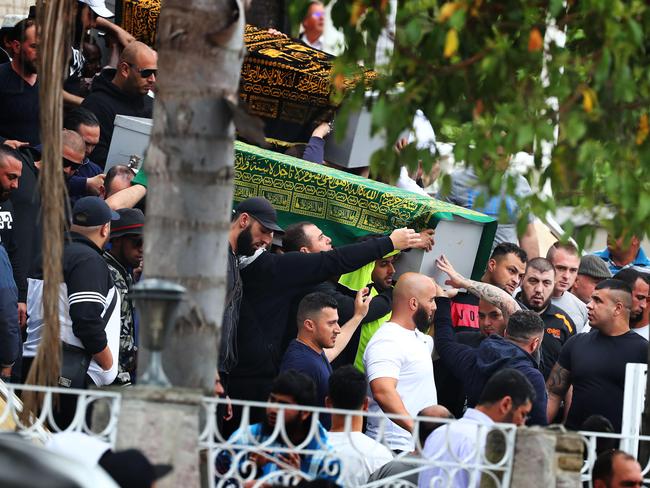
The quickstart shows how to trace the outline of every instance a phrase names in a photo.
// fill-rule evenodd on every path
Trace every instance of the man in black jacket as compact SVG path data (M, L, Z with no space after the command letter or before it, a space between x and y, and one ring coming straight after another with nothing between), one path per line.
M306 287L318 284L332 276L352 271L385 255L396 249L410 248L420 243L420 236L413 229L397 229L389 236L340 247L326 252L312 253L289 252L281 255L268 253L261 249L240 265L243 285L243 296L240 312L237 336L238 361L230 376L229 394L232 398L265 401L268 396L271 383L277 373L283 352L281 345L286 333L291 303ZM252 422L258 421L263 412L252 412ZM239 416L235 416L229 428L238 428Z
M87 383L101 386L111 384L117 375L117 364L119 349L120 319L120 297L101 252L110 234L111 220L119 220L119 215L114 212L99 197L85 197L77 201L72 212L72 224L64 246L63 259L63 282L60 289L61 342L85 349L92 359L88 371ZM28 281L28 308L27 339L24 345L25 360L30 363L34 356L40 343L43 326L42 304L43 278L41 267L36 265ZM61 377L60 386L71 386ZM23 372L26 377L28 368Z
M94 80L91 92L81 105L94 113L99 120L101 131L99 141L90 156L91 160L101 167L105 167L114 127L115 115L123 115L148 118L152 118L153 99L146 94L155 87L157 68L157 53L142 42L133 41L123 50L116 70L106 70Z

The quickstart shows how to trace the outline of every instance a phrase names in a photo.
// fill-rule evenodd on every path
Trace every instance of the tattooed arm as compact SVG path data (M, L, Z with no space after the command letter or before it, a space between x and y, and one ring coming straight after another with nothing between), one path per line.
M548 396L547 415L549 422L552 422L559 410L562 400L565 398L571 384L570 379L571 376L570 371L564 368L558 363L556 363L553 368L547 380L546 385L548 392Z
M463 288L477 297L490 303L499 308L502 312L506 321L508 320L509 316L522 309L515 299L505 291L491 284L476 281L465 278L456 271L444 255L436 260L436 264L439 269L447 274L450 278L445 283L457 288Z

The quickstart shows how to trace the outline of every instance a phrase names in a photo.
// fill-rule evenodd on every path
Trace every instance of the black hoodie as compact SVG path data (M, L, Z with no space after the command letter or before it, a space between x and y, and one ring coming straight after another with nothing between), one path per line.
M547 425L546 413L547 397L543 375L539 370L533 357L515 344L499 336L494 334L482 341L478 348L458 343L455 339L451 323L450 299L440 297L436 299L437 308L435 316L435 348L444 363L463 384L468 401L468 406L473 407L478 402L484 386L492 375L503 368L512 368L518 370L528 378L535 390L536 396L528 421L529 425Z
M103 168L105 167L114 127L115 115L121 115L148 118L152 118L153 104L153 99L147 95L130 96L115 85L112 81L116 71L115 69L104 69L93 81L90 94L85 99L82 105L96 115L100 124L100 140L88 158Z

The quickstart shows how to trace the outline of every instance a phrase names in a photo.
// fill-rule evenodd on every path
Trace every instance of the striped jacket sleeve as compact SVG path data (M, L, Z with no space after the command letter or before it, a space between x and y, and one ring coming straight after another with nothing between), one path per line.
M105 322L102 316L111 284L111 280L107 266L101 257L97 254L97 258L85 258L74 264L66 277L69 311L74 335L78 337L87 351L92 354L100 352L107 346L107 338L105 330Z

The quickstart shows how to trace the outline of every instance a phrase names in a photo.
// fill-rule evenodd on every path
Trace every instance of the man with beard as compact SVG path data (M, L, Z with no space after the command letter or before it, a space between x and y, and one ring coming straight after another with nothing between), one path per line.
M626 363L647 363L648 342L629 329L630 313L632 306L632 291L628 283L615 279L607 279L598 284L587 307L589 312L589 323L593 330L588 333L579 334L569 339L562 349L560 356L547 381L549 395L548 404L548 418L553 420L559 412L561 403L570 387L574 388L565 424L568 429L578 429L589 416L602 415L611 422L616 432L621 432Z
M503 337L494 333L481 342L478 348L458 342L451 327L449 300L442 298L436 300L438 305L435 324L435 339L436 351L447 368L453 372L457 380L461 382L470 407L476 404L483 388L490 376L503 367L510 367L518 370L526 376L536 390L536 397L529 421L533 425L546 425L546 394L544 378L539 369L535 358L545 336L545 323L535 311L522 311L516 301L503 290L488 284L466 279L456 272L445 256L441 256L437 261L437 267L450 277L446 283L455 288L464 288L497 306L507 318L507 324ZM552 290L553 282L552 277L548 286Z
M11 49L12 62L0 65L0 141L14 148L27 144L34 146L40 145L39 105L39 87L36 64L37 54L37 33L34 19L25 19L14 26L9 37Z
M547 379L564 343L576 333L575 325L566 312L550 302L555 285L555 270L551 262L544 258L535 258L529 262L521 286L521 292L518 296L524 308L531 310L539 314L545 325L545 332L541 350L540 370Z
M236 344L237 356L236 366L231 370L229 381L229 393L232 398L261 401L267 398L270 385L279 368L290 326L293 332L296 324L290 320L291 304L302 295L305 289L319 284L333 276L353 271L397 249L409 248L420 244L423 240L414 230L405 228L395 230L388 236L338 247L329 251L314 253L288 252L280 255L262 251L271 241L270 236L257 227L254 221L260 215L253 212L253 219L237 220L231 231L231 244L237 244L237 254L243 255L246 248L241 241L247 234L246 227L251 226L252 237L258 232L258 239L250 238L250 251L259 248L252 256L240 259L240 273L243 285L243 293L236 336L232 344ZM275 211L267 200L261 199L269 208L262 213L269 218L275 217ZM230 427L237 422L241 409L233 408L233 421L225 427ZM262 203L259 199L254 199L256 203L252 210L257 211ZM254 420L261 414L254 410L251 414ZM236 211L241 212L241 203Z
M121 209L116 212L120 217L119 221L111 228L110 239L111 246L110 250L104 251L103 255L121 299L120 322L120 346L118 372L114 385L128 385L136 380L137 352L135 326L135 311L132 301L127 297L129 290L134 284L133 270L140 267L143 256L143 237L144 215L140 209Z
M26 314L26 304L18 302L19 298L16 283L20 280L27 280L20 268L13 269L14 262L18 263L16 256L17 243L14 237L13 228L13 208L9 199L10 193L18 187L18 180L22 171L22 164L17 158L14 152L7 146L0 146L0 242L3 246L0 246L0 377L6 381L12 376L14 362L19 360L21 356L21 344L19 320L19 312Z
M398 280L393 292L393 304L391 321L383 324L368 343L363 360L372 396L368 412L375 413L395 414L413 418L424 408L438 403L432 363L433 339L425 333L430 329L436 309L436 297L444 294L431 278L418 273L404 273ZM411 452L415 446L412 434L414 423L410 418L392 420L384 424L379 416L368 418L367 435L384 444L394 451ZM382 427L386 428L381 438Z
M571 243L563 244L557 240L549 249L546 257L553 265L555 269L555 285L552 296L551 303L565 311L577 327L577 332L580 332L584 326L588 324L586 305L570 291L573 287L576 281L580 264L580 258L577 248Z
M527 258L526 252L517 245L510 242L502 242L495 247L489 260L485 272L481 278L481 282L490 284L504 290L511 295L513 294L520 284L526 268ZM452 322L458 331L475 331L479 326L479 298L471 293L460 293L452 299Z
M286 469L287 465L299 470L311 479L315 478L336 481L340 473L340 467L333 457L328 442L328 433L319 422L316 430L310 429L312 412L298 409L292 406L314 406L316 402L316 392L314 384L309 377L290 369L278 375L273 382L267 402L283 406L271 405L266 407L264 421L237 430L231 435L228 441L229 448L218 452L216 460L216 468L218 475L224 475L230 470L234 457L240 465L236 479L226 480L223 486L240 486L240 479L250 479L269 478L274 473ZM249 463L245 464L236 446L259 446L263 444L265 449L279 452L265 452L259 449L249 450L248 459ZM301 454L286 450L300 445L302 451L308 451L313 454ZM278 422L282 422L283 428L279 428L274 434ZM286 432L286 438L279 432ZM255 472L250 473L251 466Z
M249 258L254 255L256 251L270 247L273 239L274 232L283 232L277 223L277 213L268 200L261 197L253 197L241 202L233 213L229 234L228 264L226 298L222 323L218 370L224 388L228 393L229 375L237 362L237 333L240 309L243 293L243 285L240 273L239 264L240 257L244 259Z
M18 311L20 323L23 327L26 319L26 270L18 256L18 244L19 240L14 230L15 212L9 195L19 187L19 179L22 174L22 163L17 153L8 146L0 145L0 242L5 249L11 262L12 272L15 283L19 291Z

